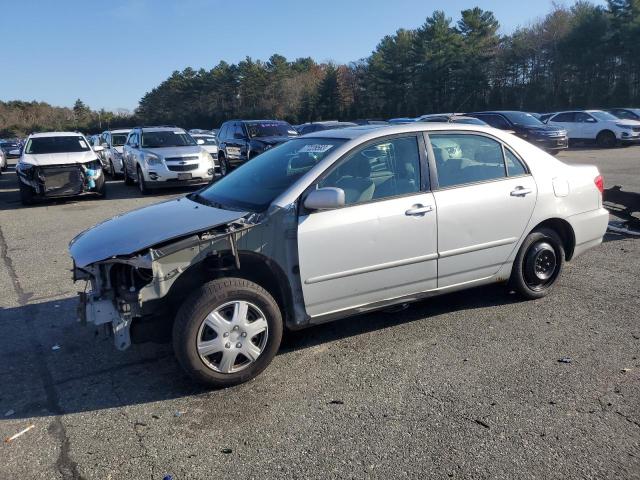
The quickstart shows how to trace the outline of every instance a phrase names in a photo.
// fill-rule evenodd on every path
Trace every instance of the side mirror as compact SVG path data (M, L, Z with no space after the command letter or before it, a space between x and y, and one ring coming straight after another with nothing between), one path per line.
M331 187L324 187L310 192L305 199L304 204L305 208L312 210L327 210L341 207L345 205L345 194L343 189Z
M205 143L205 141L204 140L200 138L201 139L197 139L196 142L199 145L204 145Z
M93 149L96 152L101 152L105 150L105 148L101 145L97 145L99 146L94 146Z
M13 156L20 156L21 154L21 150L19 149L9 150L9 154Z
M588 123L597 123L597 120L593 118L589 118L585 121Z

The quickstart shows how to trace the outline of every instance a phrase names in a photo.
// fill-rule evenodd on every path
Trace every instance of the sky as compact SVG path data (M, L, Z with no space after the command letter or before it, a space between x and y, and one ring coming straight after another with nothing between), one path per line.
M318 61L350 62L368 56L383 37L401 28L417 28L437 9L441 9L456 22L461 10L477 6L494 12L501 24L501 34L507 34L540 18L552 10L553 0L320 0L316 1L294 0L104 0L100 2L81 0L0 0L2 59L0 67L0 100L38 100L61 106L72 106L76 98L80 98L93 109L134 109L142 96L163 81L174 71L188 67L210 69L222 60L233 64L247 57L266 60L275 52L291 60L300 57L311 57ZM559 0L559 4L571 5L573 0ZM602 5L605 0L591 0Z

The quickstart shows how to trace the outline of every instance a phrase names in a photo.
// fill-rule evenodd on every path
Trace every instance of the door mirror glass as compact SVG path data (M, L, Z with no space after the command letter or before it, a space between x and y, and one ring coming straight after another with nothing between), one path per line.
M305 209L313 210L324 210L338 208L345 205L345 193L341 188L328 187L315 190L309 193L304 202Z

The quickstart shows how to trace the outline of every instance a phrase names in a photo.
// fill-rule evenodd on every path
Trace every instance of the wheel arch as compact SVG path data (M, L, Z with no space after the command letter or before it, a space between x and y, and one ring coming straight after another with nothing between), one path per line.
M286 326L293 317L293 297L290 285L285 273L279 265L268 257L254 252L242 251L238 252L240 268L236 268L233 256L229 254L224 256L209 257L185 270L175 281L164 298L164 303L172 306L177 311L185 298L195 289L208 282L217 278L228 277L236 277L251 281L259 285L270 293L280 308Z
M568 262L573 256L576 242L574 229L569 222L560 218L549 218L539 223L532 229L530 233L541 228L548 228L554 230L560 237L562 241L566 259Z

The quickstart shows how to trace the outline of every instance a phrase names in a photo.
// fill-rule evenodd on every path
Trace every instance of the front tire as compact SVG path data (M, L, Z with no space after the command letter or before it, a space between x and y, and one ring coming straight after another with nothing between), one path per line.
M219 163L219 169L221 178L222 177L226 176L229 172L229 165L224 155L219 155L218 159Z
M615 135L613 132L606 130L608 131L603 131L598 134L596 138L596 143L598 147L603 148L612 148L616 146L617 140Z
M126 164L124 164L124 169L123 167L124 173L124 181L125 185L130 186L134 185L134 183L133 179L129 176L128 171Z
M19 186L20 198L22 205L28 206L33 205L34 201L35 192L30 186L26 185L18 178Z
M525 239L516 257L511 275L510 284L513 289L525 299L537 299L548 295L560 276L565 260L565 252L561 238L553 229L541 228L530 233Z
M185 301L178 312L173 328L173 345L176 356L181 366L195 381L216 387L227 387L248 381L260 374L270 363L279 349L283 330L282 316L279 307L271 295L259 285L241 278L220 278L204 284Z
M139 190L142 195L148 195L150 192L145 180L141 169L138 165L137 170L138 184Z

